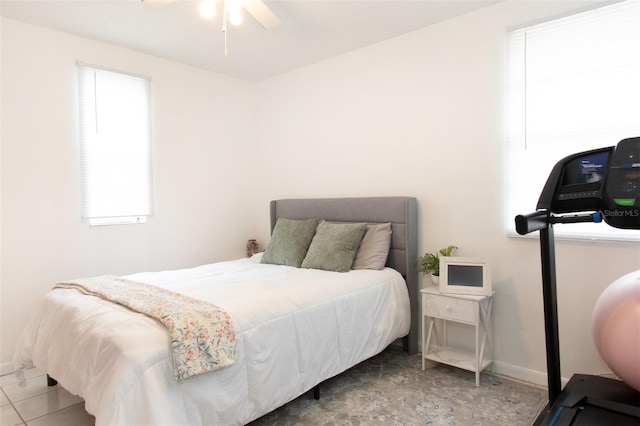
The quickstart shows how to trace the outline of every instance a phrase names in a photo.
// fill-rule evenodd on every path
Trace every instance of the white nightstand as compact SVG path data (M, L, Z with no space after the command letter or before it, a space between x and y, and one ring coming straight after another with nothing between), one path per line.
M422 368L425 369L425 359L436 361L474 372L476 373L476 386L479 387L480 372L493 362L493 353L490 340L492 321L492 313L493 295L489 296L450 294L440 293L438 287L429 287L421 290L422 298ZM459 349L448 345L447 326L448 321L470 325L475 328L475 353Z

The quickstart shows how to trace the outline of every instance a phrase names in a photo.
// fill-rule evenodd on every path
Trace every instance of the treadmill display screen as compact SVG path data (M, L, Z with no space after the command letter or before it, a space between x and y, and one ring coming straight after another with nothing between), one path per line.
M563 178L562 185L587 184L600 182L603 179L606 172L609 159L609 152L600 153L585 157L577 158L567 165Z

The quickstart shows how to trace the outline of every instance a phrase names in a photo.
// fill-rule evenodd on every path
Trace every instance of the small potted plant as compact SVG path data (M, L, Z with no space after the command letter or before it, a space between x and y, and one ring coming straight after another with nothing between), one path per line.
M417 259L417 270L425 275L431 273L432 281L437 285L439 281L439 256L449 256L458 248L452 245L441 249L435 254L427 253Z

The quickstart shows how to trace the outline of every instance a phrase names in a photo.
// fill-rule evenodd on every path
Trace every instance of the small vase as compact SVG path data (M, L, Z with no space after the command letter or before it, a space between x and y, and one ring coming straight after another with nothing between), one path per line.
M439 276L435 275L432 274L431 277L432 282L437 285L439 285Z
M247 243L247 257L250 257L257 253L258 253L259 249L258 242L254 239L249 239Z

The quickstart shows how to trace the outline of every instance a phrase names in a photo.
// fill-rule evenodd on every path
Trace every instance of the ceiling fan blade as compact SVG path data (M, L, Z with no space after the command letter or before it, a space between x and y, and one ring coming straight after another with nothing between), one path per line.
M262 0L243 0L243 6L264 29L269 29L277 27L281 22L279 18L268 8Z

